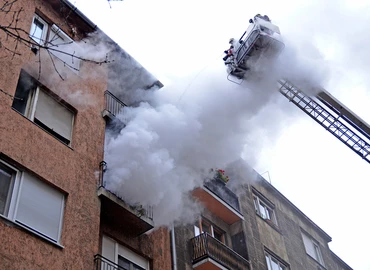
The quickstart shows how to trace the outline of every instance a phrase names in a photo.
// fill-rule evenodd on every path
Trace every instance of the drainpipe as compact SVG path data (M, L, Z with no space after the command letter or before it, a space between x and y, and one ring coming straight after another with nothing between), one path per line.
M176 251L175 238L175 234L174 225L172 225L171 232L171 238L172 254L172 261L173 259L172 263L173 265L172 270L177 270L177 262Z

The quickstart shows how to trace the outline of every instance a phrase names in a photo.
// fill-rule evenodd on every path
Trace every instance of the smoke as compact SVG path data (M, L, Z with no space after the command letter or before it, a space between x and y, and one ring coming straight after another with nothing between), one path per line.
M201 77L188 84L176 84L152 93L151 103L143 102L137 107L125 107L117 118L126 125L118 134L108 133L105 150L105 157L108 167L105 178L107 180L106 187L121 196L130 204L154 205L154 217L156 226L169 225L176 221L186 220L191 223L191 218L201 210L199 205L192 203L188 196L194 188L202 185L205 179L210 177L206 172L211 168L223 168L243 156L250 165L254 165L256 155L261 149L261 145L250 143L249 139L259 134L258 121L266 122L258 116L264 115L270 104L274 104L279 94L276 88L276 80L282 76L277 63L271 63L270 67L264 69L263 79L245 81L240 85L228 81L225 69L220 62L202 73ZM279 121L275 121L274 112L270 111L269 119L270 125L262 128L269 130L276 130L280 128ZM238 185L248 178L239 176ZM235 186L236 181L230 186Z
M117 133L107 133L105 159L109 165L106 174L107 188L121 196L131 204L146 204L154 206L154 217L156 226L169 225L174 222L186 220L190 223L192 216L202 210L200 206L191 202L189 196L194 188L202 185L209 175L205 173L210 168L226 168L226 173L232 177L228 185L235 190L246 181L255 179L255 173L243 164L247 163L253 167L257 163L262 151L272 145L280 133L285 122L293 117L293 108L281 103L275 81L282 78L289 79L312 95L316 94L317 88L326 84L330 74L329 64L314 42L301 35L298 39L289 34L284 36L286 48L276 61L270 61L256 67L254 71L261 74L249 78L240 85L228 81L226 72L219 58L218 64L212 63L203 71L188 82L181 81L155 92L131 91L122 90L129 99L132 95L136 107L126 107L117 118L126 126ZM126 70L125 75L130 85L135 86L131 82L134 72ZM117 87L117 95L125 81L111 83ZM137 103L145 92L145 102Z

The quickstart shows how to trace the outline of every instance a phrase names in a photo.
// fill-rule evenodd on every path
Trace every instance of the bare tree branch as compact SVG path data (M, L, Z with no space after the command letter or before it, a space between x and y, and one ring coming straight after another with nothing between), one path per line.
M32 39L34 33L30 33L17 25L24 10L22 7L16 9L15 4L18 0L4 1L1 7L0 5L0 17L2 13L2 16L10 18L6 24L0 25L0 33L5 34L5 41L0 39L0 49L5 50L5 55L0 58L4 58L10 55L12 60L13 58L21 55L20 48L21 45L28 47L36 54L39 53L39 78L41 74L41 51L47 51L55 70L61 79L63 78L57 68L54 57L58 58L64 65L74 70L79 71L78 69L56 55L65 55L67 58L71 56L72 64L76 60L97 64L99 65L109 63L108 57L101 61L90 59L76 55L76 52L71 53L63 50L63 46L71 45L74 41L58 44L53 44L59 37L57 32L61 31L60 28L56 31L51 39L47 40L40 40L39 44L36 39ZM68 14L64 18L64 23L70 26L73 31L74 27L68 24L68 17L72 14L72 10L69 10Z

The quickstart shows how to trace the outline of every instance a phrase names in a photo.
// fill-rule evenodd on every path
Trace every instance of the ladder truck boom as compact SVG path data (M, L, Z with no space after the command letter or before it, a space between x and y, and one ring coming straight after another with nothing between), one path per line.
M278 80L279 92L291 102L303 111L328 131L351 149L369 163L370 163L370 139L369 126L337 100L324 90L317 95L318 101L308 96L291 82L287 80Z

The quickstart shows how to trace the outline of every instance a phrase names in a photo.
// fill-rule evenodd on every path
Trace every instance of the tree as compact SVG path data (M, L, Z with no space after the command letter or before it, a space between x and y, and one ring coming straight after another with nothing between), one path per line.
M62 32L61 27L67 27L70 31L78 39L80 44L85 42L89 35L89 31L79 30L76 21L76 12L66 0L54 0L46 1L54 8L58 9L57 12L63 17L63 23L46 39L38 39L30 31L20 24L21 19L25 12L22 1L18 0L0 0L3 3L0 3L0 59L9 58L12 60L17 57L21 57L25 47L30 49L34 54L38 56L38 61L39 77L41 73L42 60L41 56L43 51L48 56L55 71L63 81L64 79L55 63L56 58L71 69L78 70L71 62L76 61L81 61L88 62L100 65L109 62L107 56L103 59L99 60L88 58L77 54L73 47L73 39L66 42L61 42L58 34ZM13 96L0 89L0 91L12 97ZM90 29L92 33L96 29Z

